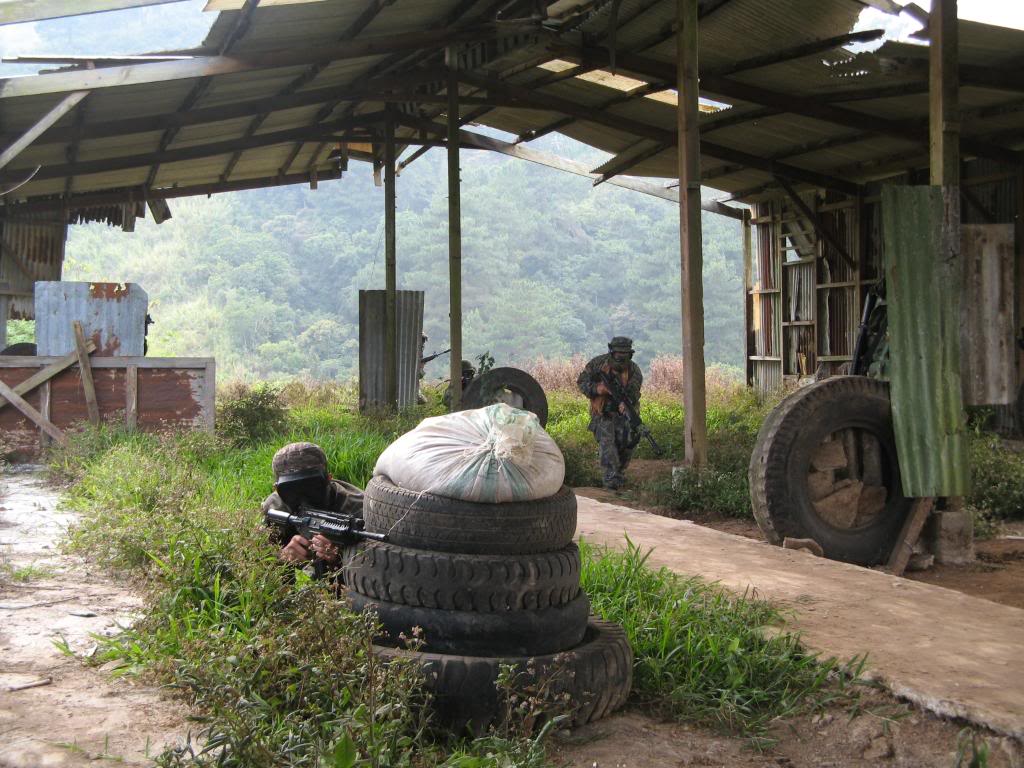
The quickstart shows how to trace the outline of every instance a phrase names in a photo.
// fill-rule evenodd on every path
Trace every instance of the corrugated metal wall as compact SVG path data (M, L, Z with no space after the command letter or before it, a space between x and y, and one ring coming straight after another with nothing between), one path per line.
M885 186L882 190L882 209L890 354L894 362L890 368L890 394L898 456L904 495L914 497L964 496L969 489L966 430L961 392L960 357L960 300L961 260L949 258L950 249L946 247L944 189L940 187Z
M359 401L360 409L386 406L385 371L385 290L360 290L359 295ZM424 307L424 291L398 290L397 296L398 408L408 407L417 403L419 359Z
M98 356L143 356L145 351L146 317L148 309L148 295L139 285L131 283L94 283L63 281L40 281L35 284L36 342L38 355L62 356L76 349L72 322L78 321L82 323L85 336L96 344Z
M0 218L0 283L8 283L11 295L10 314L13 319L34 319L34 307L33 284L40 280L59 280L61 276L67 231L67 225L59 220L41 214L35 217L24 216L16 219Z

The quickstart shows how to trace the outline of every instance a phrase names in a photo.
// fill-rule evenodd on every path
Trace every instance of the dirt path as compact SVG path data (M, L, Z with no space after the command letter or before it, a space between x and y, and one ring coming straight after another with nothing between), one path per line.
M151 757L185 738L185 708L151 688L113 678L107 670L91 669L57 649L55 642L64 642L77 655L88 655L97 644L92 635L109 635L131 622L140 607L139 598L79 558L61 554L57 546L72 517L56 510L57 495L36 472L6 470L0 480L0 720L0 767L30 768L113 764L152 765Z
M868 652L868 671L894 693L940 715L955 716L1019 739L1024 738L1024 666L1019 662L1024 630L1024 611L933 586L819 558L804 552L791 551L707 528L580 497L578 534L591 541L621 548L625 533L643 549L654 548L648 563L688 574L697 574L741 593L752 587L758 594L792 609L792 625L801 632L809 648L845 659Z

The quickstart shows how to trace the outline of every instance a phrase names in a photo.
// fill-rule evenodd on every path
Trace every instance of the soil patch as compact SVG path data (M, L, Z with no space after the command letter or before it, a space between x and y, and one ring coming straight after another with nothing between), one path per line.
M57 510L58 495L37 472L6 472L0 480L0 731L0 767L33 768L40 766L84 766L107 760L128 765L147 765L167 747L185 741L187 708L150 687L113 677L109 669L85 667L80 658L96 652L96 636L112 635L135 620L143 604L135 593L80 558L62 554L57 547L73 517Z

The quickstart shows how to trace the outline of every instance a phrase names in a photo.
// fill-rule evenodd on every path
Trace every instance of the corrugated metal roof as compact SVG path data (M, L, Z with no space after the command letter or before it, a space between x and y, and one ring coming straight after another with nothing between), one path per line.
M859 183L900 171L927 154L925 140L908 134L926 126L927 104L921 46L887 43L877 52L855 55L837 48L729 74L724 85L704 76L707 94L731 106L723 113L701 115L708 128L702 165L710 186L751 199L778 174L810 171ZM338 59L325 65L288 65L196 78L99 88L52 128L50 141L45 134L0 173L0 189L21 181L38 165L39 175L2 201L7 204L64 193L69 172L75 194L144 185L153 163L103 171L85 168L63 170L73 144L79 162L150 155L173 133L168 149L172 151L295 129L311 129L330 110L330 118L381 111L384 102L366 98L334 104L371 77L415 72L442 64L439 44L421 50ZM612 3L594 2L590 14L564 30L480 42L464 55L473 71L525 88L535 99L546 96L591 113L559 127L559 132L616 155L649 140L652 127L667 137L667 149L622 171L630 175L676 178L675 107L649 98L625 99L613 80L594 82L576 77L563 80L537 65L557 56L545 46L576 45L581 38L606 47L614 37L619 71L641 82L673 81L675 0L624 0L618 8L618 30L608 28ZM353 44L375 38L441 29L457 17L462 26L493 20L503 3L486 0L397 0L390 4L336 0L256 8L244 25L244 10L220 13L199 52L244 58L274 51L306 51L335 45L354 31ZM703 73L849 32L865 6L862 0L728 0L700 19L701 67ZM316 169L309 164L324 135L260 146L181 159L165 158L156 173L154 187L217 185L232 162L231 181L328 170L327 152L319 152ZM170 124L191 95L199 94L190 110L230 107L289 92L322 92L324 101L270 111L257 127L252 118L261 110L165 132L160 124L134 133L126 127L109 136L73 142L66 136L77 118L86 129L118 119L156 117ZM966 86L961 89L963 135L1019 150L1024 146L1024 100L1018 92ZM1024 49L1024 32L961 21L960 34L963 61L978 66L1004 66ZM523 136L563 118L562 108L520 100L513 105L492 93L497 107L479 115L477 105L463 105L463 116L473 111L479 123ZM64 94L4 98L0 92L0 145L9 143L60 101ZM848 110L856 118L897 120L908 128L904 137L811 116L798 99ZM445 106L429 100L413 109L428 118L442 115ZM785 111L763 96L765 90L798 101ZM646 61L647 75L623 60L628 54ZM443 92L443 82L420 88L436 97ZM463 85L463 95L481 97L488 91ZM379 12L359 28L370 5L380 5ZM749 112L761 117L741 122L734 116ZM365 142L366 129L353 129L355 140ZM399 135L414 138L416 130L403 127ZM388 87L410 91L399 79ZM905 89L900 95L883 95L891 88ZM732 125L711 130L721 119Z

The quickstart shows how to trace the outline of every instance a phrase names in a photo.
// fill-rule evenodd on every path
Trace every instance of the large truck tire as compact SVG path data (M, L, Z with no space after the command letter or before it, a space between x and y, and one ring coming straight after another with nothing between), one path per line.
M574 647L583 639L589 614L589 600L582 590L570 603L556 607L530 611L479 612L473 611L452 611L410 606L374 599L350 590L347 597L352 609L360 612L370 610L376 612L385 633L386 642L399 645L403 636L410 639L414 636L414 628L418 628L425 643L423 650L436 653L454 653L474 655L522 656L543 655Z
M505 713L505 707L496 685L501 667L512 666L517 686L530 687L548 681L547 690L551 696L568 698L569 716L567 724L574 727L598 720L622 706L628 697L632 683L633 654L624 631L619 625L591 616L581 644L560 653L531 657L499 657L454 655L420 652L381 646L374 646L375 655L386 661L402 658L411 660L422 668L427 689L432 693L432 705L439 722L459 732L467 729L476 734L484 734L489 726L500 721Z
M414 607L459 611L502 612L518 610L538 610L565 605L576 597L580 590L580 557L577 545L572 543L555 552L524 555L473 555L430 551L400 546L385 542L367 541L344 549L344 582L350 589L368 597Z
M751 459L748 474L754 518L770 543L781 544L785 538L811 538L820 544L828 558L864 565L874 565L886 560L909 511L912 501L903 495L893 429L888 383L860 376L833 377L798 390L781 402L762 424Z
M573 491L564 485L555 495L541 499L493 504L472 502L403 489L392 484L388 478L378 475L371 480L365 489L364 518L367 531L387 533L390 543L418 549L486 555L516 555L558 551L570 543L575 532L577 515L576 500Z
M33 342L20 342L8 346L0 351L0 356L37 356L37 345Z
M521 408L537 415L540 425L545 428L548 418L548 403L543 388L535 379L523 370L511 367L498 367L474 378L467 387L462 396L460 409L480 408L498 402L504 402L504 393L510 393L522 401Z

